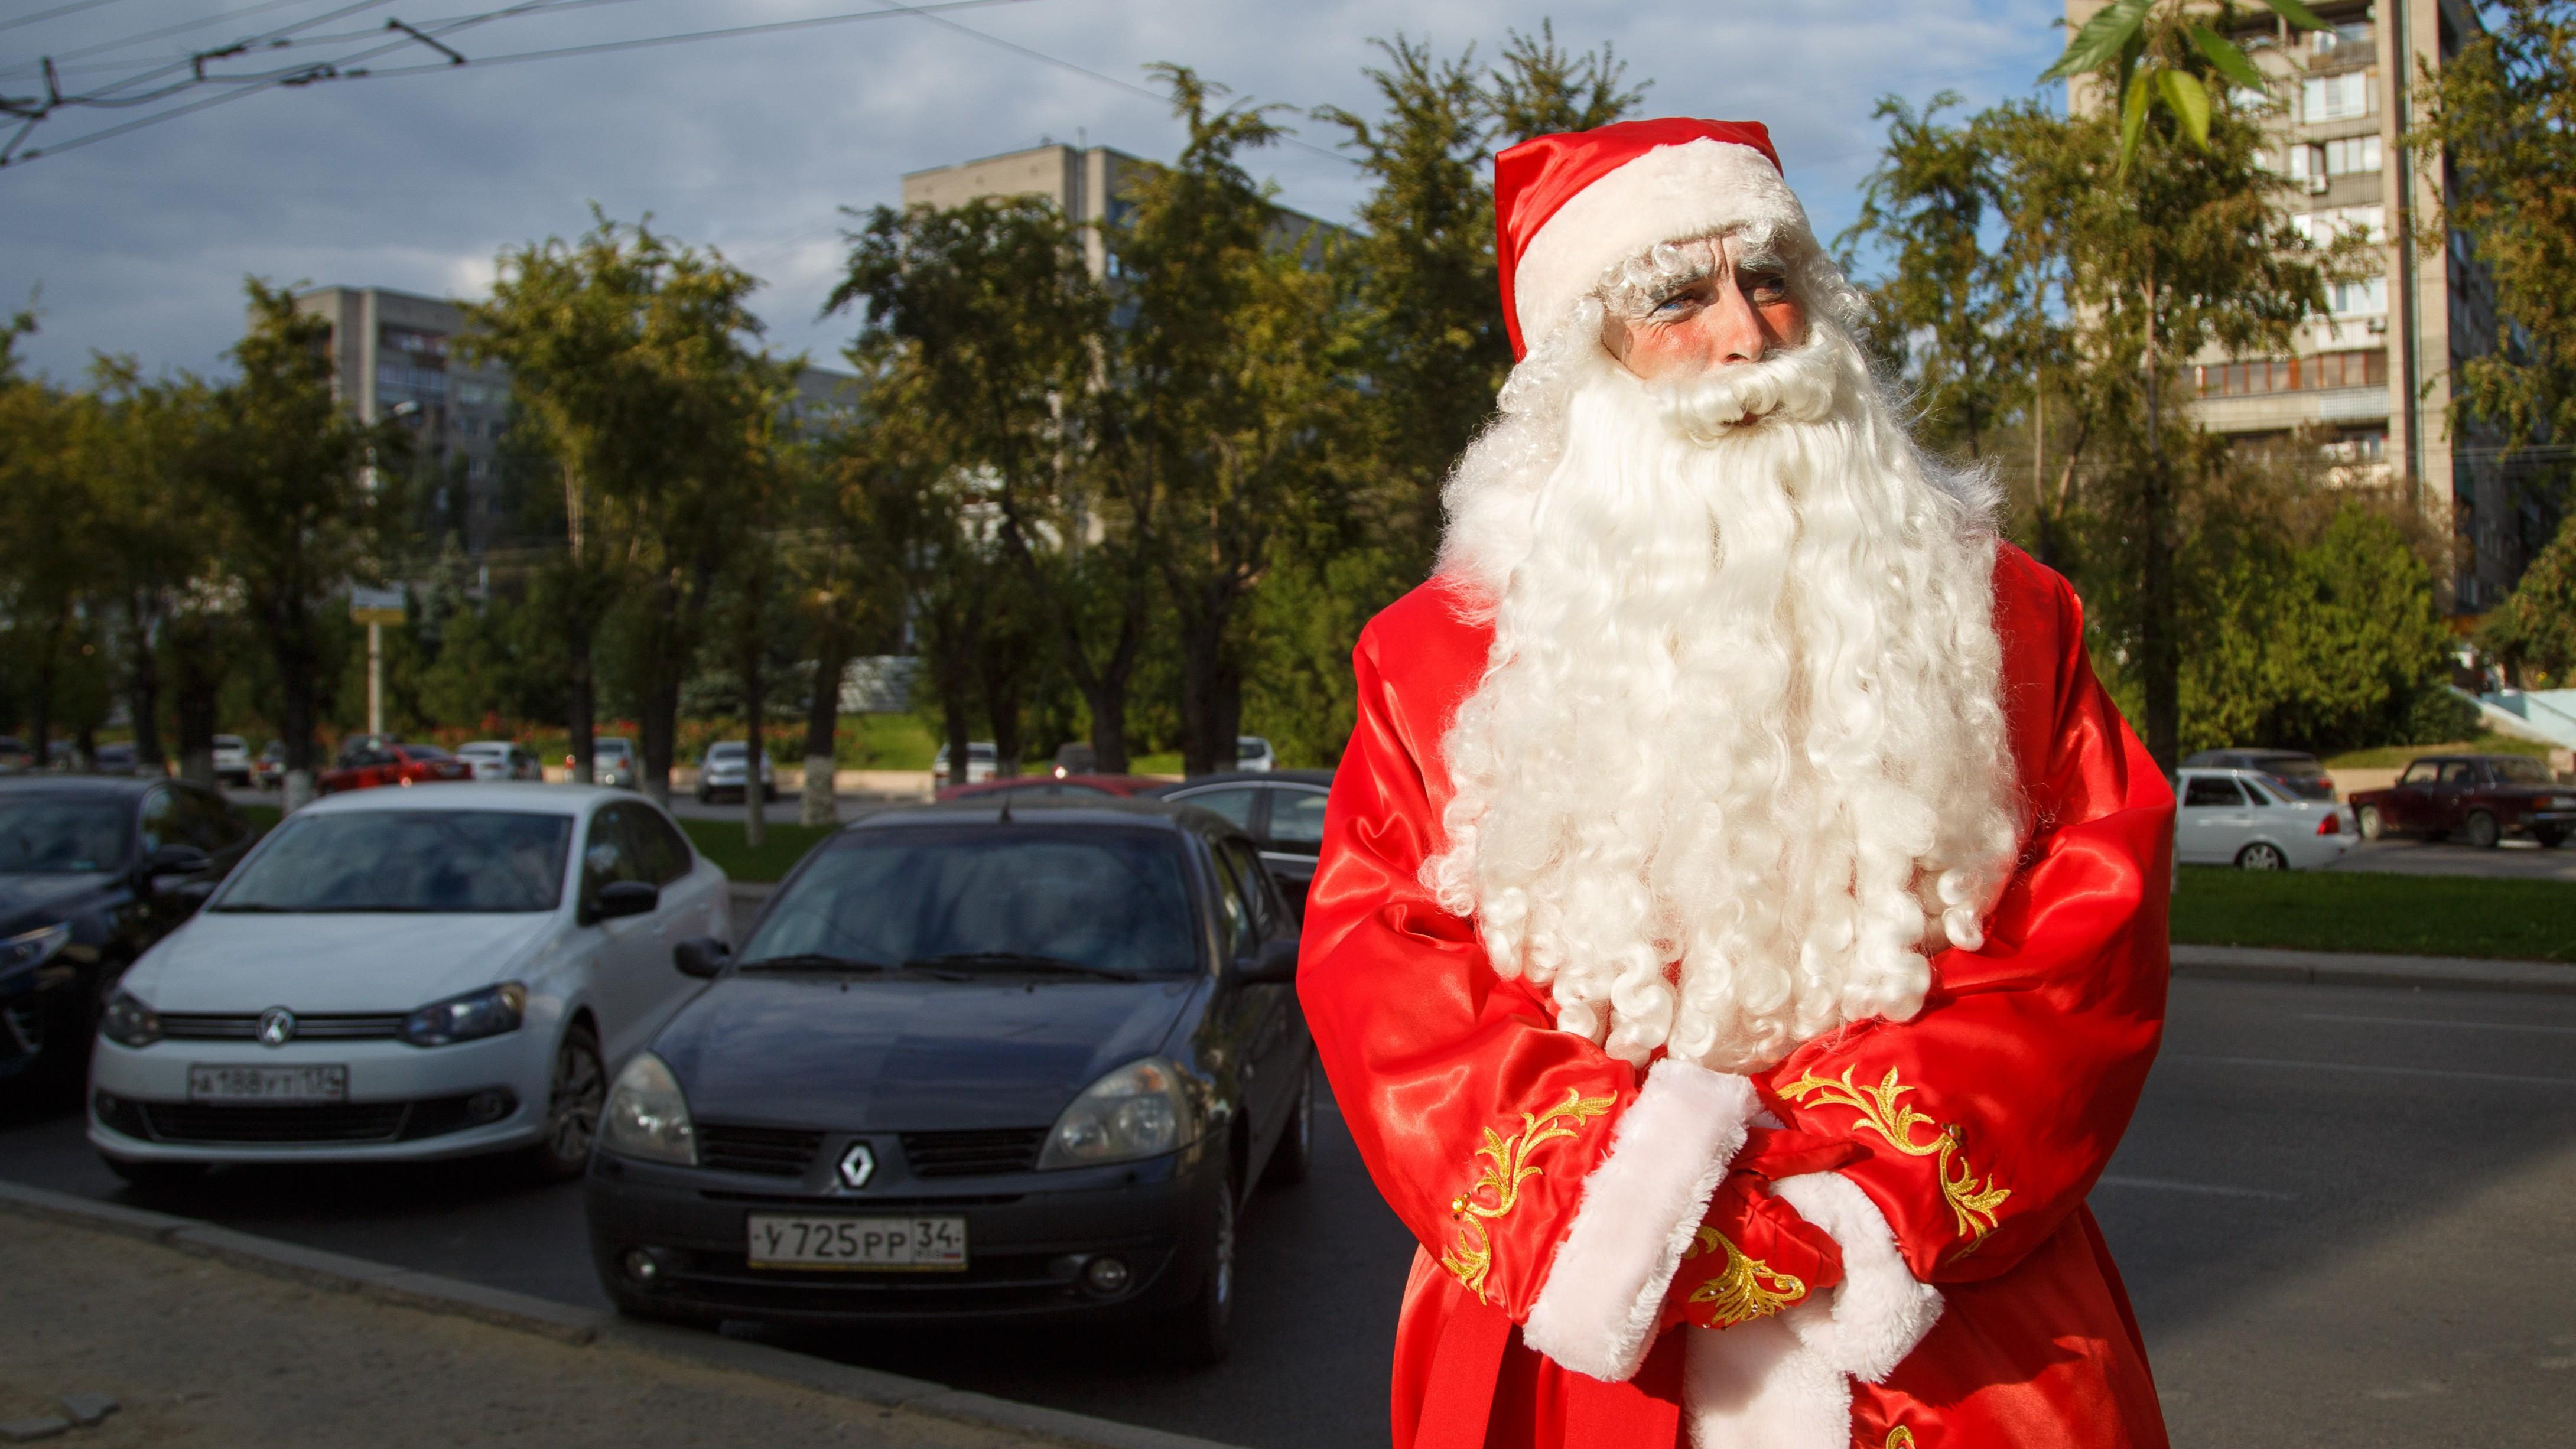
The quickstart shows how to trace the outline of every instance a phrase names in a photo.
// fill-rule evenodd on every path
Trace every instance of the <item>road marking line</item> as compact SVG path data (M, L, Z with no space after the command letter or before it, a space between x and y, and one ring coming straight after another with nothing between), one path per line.
M2292 1193L2154 1178L2107 1174L2097 1179L2097 1185L2136 1189L2176 1191L2205 1195L2284 1201L2293 1201L2297 1196Z
M2380 1065L2368 1065L2246 1057L2167 1054L2164 1059L2219 1065L2290 1068L2530 1085L2576 1086L2576 1078L2551 1076L2493 1073Z
M2374 1015L2307 1013L2300 1018L2315 1021L2393 1025L2451 1027L2576 1036L2576 1026L2496 1023L2419 1018L2393 1018Z

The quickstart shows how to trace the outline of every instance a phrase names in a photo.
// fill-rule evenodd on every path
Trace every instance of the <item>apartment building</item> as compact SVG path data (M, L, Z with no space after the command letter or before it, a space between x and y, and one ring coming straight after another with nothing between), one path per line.
M1037 195L1054 202L1064 215L1086 225L1085 246L1092 275L1104 279L1114 274L1115 260L1107 249L1107 235L1127 223L1131 205L1125 198L1131 180L1156 168L1158 164L1109 148L1048 143L1030 149L904 174L900 200L906 209L919 205L945 209L977 199ZM1275 207L1270 231L1272 246L1317 249L1347 229L1284 207Z
M478 555L508 534L508 500L502 496L495 454L510 411L510 376L504 367L468 364L453 345L467 324L463 309L453 302L388 289L330 286L296 294L296 309L329 319L335 394L363 423L394 419L413 431L427 491L420 504L435 527L456 533L468 555ZM856 405L855 376L809 365L800 374L789 407L789 426L808 437L836 423Z
M2419 65L2436 70L2482 27L2468 0L2348 0L2310 6L2330 29L2300 32L2256 5L2239 7L2237 41L2272 81L2269 163L2289 184L2281 202L2299 232L2321 242L2354 232L2380 241L2377 273L2331 286L2329 315L2306 324L2287 355L2257 358L2202 356L2189 371L2202 426L2252 442L2319 436L2346 481L2402 488L2433 518L2449 517L2454 535L2449 605L2458 614L2476 614L2502 601L2556 521L2500 461L2499 439L2478 429L2456 435L2449 419L2454 368L2497 345L2498 325L2492 286L2456 231L2437 249L2420 245L2416 232L2439 208L2449 177L2406 149L2407 120L2418 101ZM2105 103L2101 88L2087 78L2070 86L2070 105L2082 114ZM2077 27L2103 7L2103 0L2067 0L2066 19Z

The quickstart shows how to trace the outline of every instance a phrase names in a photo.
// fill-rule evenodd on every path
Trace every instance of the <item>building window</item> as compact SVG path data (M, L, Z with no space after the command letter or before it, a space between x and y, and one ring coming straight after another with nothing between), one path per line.
M2374 276L2363 279L2333 282L2329 287L2329 302L2332 313L2337 316L2372 316L2386 314L2386 282L2384 276Z
M2382 140L2377 134L2290 146L2288 154L2288 174L2295 181L2319 181L2338 175L2379 173L2382 169Z
M2206 364L2195 368L2198 393L2205 397L2239 396L2320 389L2386 385L2386 354L2384 348L2323 353L2306 357Z
M2377 91L2374 76L2365 70L2336 75L2306 78L2303 83L2301 118L2309 124L2360 117L2376 113Z
M2310 32L2310 43L2313 55L2342 57L2371 48L2373 40L2372 26L2368 21L2338 23L2326 29Z
M428 362L431 366L443 365L448 352L448 339L445 335L416 329L385 325L380 330L382 346Z
M2292 227L2302 238L2318 246L2327 246L2346 234L2357 234L2368 240L2383 240L2384 208L2380 203L2318 210L2291 215Z
M439 370L403 366L385 365L378 369L378 387L403 389L438 397L444 397L447 384L447 374Z

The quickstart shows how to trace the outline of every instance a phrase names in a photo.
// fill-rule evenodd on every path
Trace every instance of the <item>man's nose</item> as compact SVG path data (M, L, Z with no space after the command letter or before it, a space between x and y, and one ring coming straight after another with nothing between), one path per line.
M1766 323L1740 289L1730 281L1718 288L1713 304L1701 313L1702 325L1708 330L1711 355L1718 366L1757 361L1768 353L1771 341Z

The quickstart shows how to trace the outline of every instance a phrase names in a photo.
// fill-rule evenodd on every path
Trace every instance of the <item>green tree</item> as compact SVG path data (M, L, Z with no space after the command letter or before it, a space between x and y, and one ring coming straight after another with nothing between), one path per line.
M2511 596L2485 619L2482 643L2514 683L2540 687L2566 687L2576 679L2576 512L2561 521L2557 536L2528 568Z

